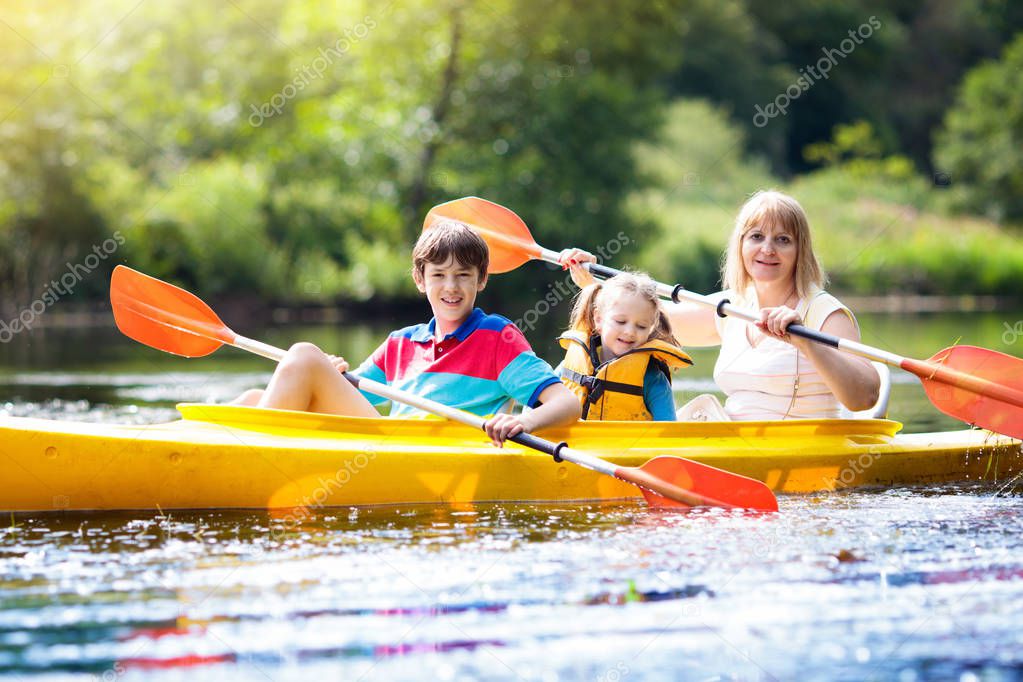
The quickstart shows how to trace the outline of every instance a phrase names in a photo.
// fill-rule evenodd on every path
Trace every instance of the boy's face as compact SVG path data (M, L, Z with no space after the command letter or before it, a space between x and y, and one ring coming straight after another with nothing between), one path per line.
M438 324L438 329L446 333L450 333L466 320L473 310L477 293L485 288L486 276L481 279L477 268L463 265L452 257L442 264L426 263L421 279L416 277L417 289L426 295Z

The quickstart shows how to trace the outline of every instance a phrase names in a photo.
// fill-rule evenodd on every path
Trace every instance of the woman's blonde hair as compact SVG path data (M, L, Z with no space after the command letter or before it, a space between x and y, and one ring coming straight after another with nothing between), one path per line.
M772 190L756 192L743 206L739 212L728 245L722 270L722 282L724 287L741 296L752 281L742 260L742 243L746 233L755 227L771 224L781 228L793 236L796 243L796 261L794 275L797 293L801 298L807 296L813 288L824 288L827 278L813 251L808 219L802 206L791 196Z
M656 283L645 273L623 272L603 282L599 281L582 289L577 296L572 311L570 321L571 328L588 336L597 333L596 326L597 311L602 310L619 295L624 294L636 295L652 304L656 311L656 318L647 340L659 340L678 347L678 344L672 333L670 323L661 306Z

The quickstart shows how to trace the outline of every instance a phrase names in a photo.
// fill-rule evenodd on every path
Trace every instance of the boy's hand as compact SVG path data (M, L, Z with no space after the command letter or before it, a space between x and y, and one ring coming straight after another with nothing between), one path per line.
M332 365L337 369L339 373L344 373L348 371L350 367L348 362L344 358L340 356L329 355L328 357Z
M485 423L484 427L488 436L496 447L503 447L503 443L506 439L521 433L530 431L531 425L524 415L498 414L491 418Z
M596 282L594 277L581 264L587 262L595 263L597 260L595 256L583 250L575 248L570 248L562 251L559 255L559 261L564 268L569 270L574 283L580 288L584 288Z

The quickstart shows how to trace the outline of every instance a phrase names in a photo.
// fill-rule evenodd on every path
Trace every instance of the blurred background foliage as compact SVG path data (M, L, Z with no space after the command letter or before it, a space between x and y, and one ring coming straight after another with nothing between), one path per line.
M0 286L7 315L38 297L46 286L117 231L125 243L74 289L78 299L103 298L109 269L119 261L211 296L252 296L287 304L406 299L416 295L409 276L409 250L429 206L463 195L480 195L515 209L548 248L576 245L596 250L625 230L632 242L616 259L703 292L716 288L720 254L738 206L757 188L785 188L805 204L835 290L856 293L1014 294L1023 280L1023 154L1023 6L1011 0L796 0L782 4L757 0L621 0L598 4L541 0L356 2L241 0L228 3L38 0L5 0L0 18ZM823 56L866 23L878 27L765 125L753 115L777 99ZM522 302L550 276L537 266L495 279L492 287L510 303Z

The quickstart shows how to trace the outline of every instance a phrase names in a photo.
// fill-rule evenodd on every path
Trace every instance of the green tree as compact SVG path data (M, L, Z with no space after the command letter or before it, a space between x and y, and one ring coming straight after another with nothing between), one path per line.
M661 114L663 77L677 65L671 25L678 3L617 2L593 9L549 0L415 0L399 3L261 0L225 6L176 0L160 4L100 0L84 9L67 0L6 6L0 54L12 69L0 88L0 136L0 240L11 247L0 260L0 280L43 281L56 262L118 229L128 238L122 256L151 271L212 292L248 291L257 275L263 291L288 299L412 295L407 253L429 205L476 193L506 203L542 229L549 242L598 246L620 230L635 228L621 209L622 196L640 182L631 157L632 143L654 130ZM15 248L30 236L40 262L30 272L16 272Z
M961 87L954 106L948 113L937 141L936 165L951 175L959 199L965 207L982 212L998 220L1023 220L1023 163L1019 151L1023 143L1023 33L1006 48L1000 59L978 66L968 74Z
M8 317L40 297L50 282L65 272L69 265L77 265L110 235L81 173L92 150L81 134L82 114L93 106L87 94L77 87L75 66L93 29L97 28L95 18L77 17L72 13L49 15L50 3L13 3L4 10L18 13L23 20L16 28L7 22L0 24L0 56L4 64L4 75L0 83L0 286L3 290L0 306ZM72 296L95 295L104 289L105 277L112 264L107 258L87 277L78 269L80 279L72 288ZM51 19L63 27L63 35L56 36L48 30Z
M832 140L809 145L804 152L807 161L845 173L857 181L869 180L879 183L919 184L919 178L912 163L907 157L900 155L883 155L883 146L877 138L872 125L866 121L861 120L849 125L837 125L834 130Z
M762 104L777 102L787 94L799 92L788 104L787 113L772 120L765 128L781 127L785 134L783 155L771 157L773 168L784 173L809 170L802 152L807 145L829 139L834 125L860 119L872 122L883 143L895 151L898 143L884 115L890 84L883 80L893 52L904 36L904 25L886 2L879 0L852 0L848 2L820 2L816 0L797 0L781 4L767 0L749 0L749 11L765 41L769 39L779 46L777 59L792 76Z
M745 130L729 117L726 111L705 101L682 98L672 103L667 111L665 122L653 140L636 143L635 156L648 186L631 194L627 205L633 220L651 225L651 238L638 240L640 254L636 264L663 281L683 282L691 291L708 292L718 288L720 260L738 209L744 199L756 190L769 188L777 184L763 159L748 156L745 152Z

